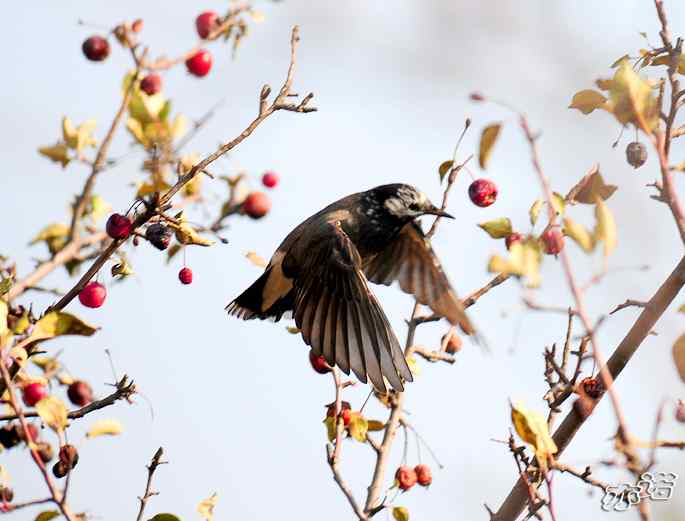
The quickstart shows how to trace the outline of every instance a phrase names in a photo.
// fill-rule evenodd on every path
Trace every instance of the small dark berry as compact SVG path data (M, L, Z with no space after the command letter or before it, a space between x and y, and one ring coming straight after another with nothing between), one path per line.
M197 52L186 60L185 64L188 72L197 77L204 77L210 72L212 65L212 55L208 50L202 49Z
M0 443L4 448L9 449L14 447L19 444L22 438L20 435L20 427L16 424L12 423L3 426L0 430Z
M179 271L178 276L179 279L182 284L187 285L191 284L193 280L193 273L191 269L187 267L184 267Z
M110 52L110 46L107 40L100 36L95 35L88 38L82 43L82 50L87 59L93 61L102 61L106 59Z
M407 466L403 465L398 468L395 475L395 479L397 480L399 488L404 491L407 491L415 485L417 481L417 474L415 470Z
M152 73L146 76L141 80L140 85L140 89L148 95L151 96L160 92L162 87L162 80L160 75Z
M498 194L498 190L495 183L487 179L477 179L471 183L468 190L469 196L472 202L479 207L487 207L495 202Z
M243 211L249 216L254 219L258 219L263 217L271 210L271 202L269 198L265 193L259 191L250 193L243 203Z
M98 308L102 306L106 298L107 292L104 285L95 281L91 281L79 292L79 300L83 306L91 308Z
M67 390L67 395L72 403L80 407L87 405L93 401L93 396L92 389L88 383L84 381L77 380L70 384Z
M54 455L54 451L52 446L47 442L37 442L37 451L42 462L47 463L53 459Z
M325 374L331 371L331 367L328 364L325 359L322 355L315 355L313 351L310 350L309 355L310 364L315 371L320 374Z
M62 478L67 475L69 469L65 463L60 460L55 463L55 464L52 468L53 475L57 478Z
M46 386L41 383L35 382L27 384L23 388L23 395L22 395L24 403L29 407L33 407L41 400L46 397L48 394Z
M108 218L106 225L106 231L109 236L114 239L124 239L130 235L132 228L132 222L127 216L115 213Z
M542 233L541 238L545 253L549 255L556 255L560 253L564 247L564 237L562 232L558 226L553 226L548 228Z
M418 464L414 469L417 477L417 481L419 485L426 487L432 484L432 473L430 467L424 464Z
M79 460L79 455L77 450L74 446L69 444L66 444L60 448L59 453L59 461L65 464L69 468L75 468Z
M14 493L12 489L8 487L4 486L0 486L0 500L7 503L11 503L14 498Z
M512 232L510 235L505 238L505 245L508 251L510 249L512 245L513 244L522 240L522 236L520 233L516 232Z
M586 395L594 400L596 400L600 398L604 391L603 386L601 382L598 378L590 377L586 377L580 382L583 391Z
M635 141L628 144L626 150L627 162L636 169L644 165L647 159L648 155L646 146L643 143Z
M162 223L154 223L147 227L145 236L148 241L159 250L164 250L169 246L172 234L173 234L172 230Z

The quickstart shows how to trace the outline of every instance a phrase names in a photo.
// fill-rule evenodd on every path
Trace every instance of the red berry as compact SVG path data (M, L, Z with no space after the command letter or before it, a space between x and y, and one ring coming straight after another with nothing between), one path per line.
M147 94L151 96L160 92L162 85L162 80L160 75L152 73L146 76L141 80L140 85L140 89Z
M558 226L553 226L546 229L541 236L545 253L549 255L556 255L560 253L564 247L564 238L563 234Z
M322 355L315 355L313 351L309 351L309 359L312 367L317 373L321 374L325 374L331 371L331 367L328 364L325 359Z
M127 216L115 213L108 218L106 225L106 231L109 236L114 239L124 239L130 235L132 228L132 222Z
M341 412L340 414L343 419L343 422L345 426L349 425L351 418L352 414L351 407L350 403L346 401L342 401L341 406ZM333 403L328 406L327 417L333 417L335 413L335 403Z
M203 39L207 38L214 29L216 28L219 17L217 13L213 11L206 11L197 16L196 21L196 29L199 36Z
M586 377L579 383L582 387L582 391L588 396L594 400L596 400L600 398L603 392L603 386L600 380L596 378L592 377Z
M30 383L23 387L23 401L28 407L32 407L36 405L39 401L48 396L47 387L41 383L35 382L34 383Z
M184 267L179 271L178 276L179 279L182 284L187 285L191 284L193 280L193 273L191 269L187 267Z
M505 238L505 243L507 250L510 250L511 246L515 243L521 241L522 237L521 233L516 232L512 232L510 235Z
M675 414L675 418L678 422L685 423L685 400L678 400L678 402L676 406Z
M70 469L68 467L63 461L59 460L55 464L52 469L53 475L57 478L61 478L65 476L66 476Z
M259 219L266 215L271 210L271 202L268 196L262 192L253 192L248 195L243 204L243 209L247 215L254 219Z
M404 465L398 468L395 475L395 479L397 480L399 488L404 491L408 490L416 484L417 480L417 474L414 469Z
M454 354L460 351L462 347L463 342L460 336L455 332L457 331L448 332L448 333L442 337L441 345L445 344L445 351L450 354Z
M479 207L487 207L494 203L498 194L498 189L494 182L487 179L477 179L471 183L468 190L469 196L472 202Z
M137 19L132 23L131 28L134 33L139 33L142 31L144 23L142 19Z
M426 487L432 484L432 474L431 470L427 465L423 464L418 464L414 469L417 477L417 481L419 485Z
M197 52L186 60L185 62L188 72L198 77L203 77L208 74L212 66L212 55L208 50L202 49Z
M274 171L268 171L263 174L262 179L262 184L269 188L275 188L279 181L279 177Z
M24 441L28 441L27 436L27 432L29 436L30 434L30 439L34 442L38 440L39 435L38 428L32 423L28 423L26 433L20 426L19 431L21 437Z
M107 40L100 36L95 35L88 38L82 43L82 50L87 59L93 61L102 61L106 59L110 52L110 46Z
M70 384L67 390L67 394L71 402L75 405L82 407L93 401L92 389L88 383L84 381L79 381L77 380Z
M83 306L91 308L99 308L104 303L107 292L105 286L98 282L93 281L88 283L81 291L79 294L79 300Z
M469 95L470 99L475 102L481 102L485 100L484 96L480 93L476 92L474 92Z

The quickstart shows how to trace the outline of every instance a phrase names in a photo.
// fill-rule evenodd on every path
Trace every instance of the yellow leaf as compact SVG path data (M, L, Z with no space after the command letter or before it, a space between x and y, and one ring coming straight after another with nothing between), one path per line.
M565 200L563 196L556 192L553 192L552 197L552 205L556 213L556 214L560 216L564 214L565 208Z
M531 445L534 449L539 465L544 469L546 466L548 458L558 451L557 447L554 441L550 436L547 423L543 415L535 411L529 410L519 403L511 406L511 417L516 431L523 441Z
M592 112L596 109L606 109L606 104L607 98L599 92L589 89L578 91L573 97L571 103L568 108L576 108L584 114L588 114Z
M28 245L32 245L42 241L47 241L53 239L65 237L69 234L69 228L67 225L60 223L55 223L47 226L40 231L31 241Z
M574 221L570 218L566 217L563 223L563 233L572 239L587 253L593 252L595 245L593 235L581 224Z
M290 326L287 326L286 329L290 334L298 334L302 331L299 328Z
M47 157L55 162L61 163L63 169L68 165L71 160L68 154L68 149L66 145L62 143L57 143L51 146L41 147L38 149L39 153Z
M366 442L366 435L368 431L368 422L361 414L357 412L353 412L350 417L350 421L347 428L348 428L351 437L360 442Z
M132 117L129 117L126 122L126 126L129 131L137 141L145 147L148 148L150 147L150 142L145 135L142 124L141 125L140 121Z
M11 277L4 278L0 278L0 296L1 296L9 292L13 284L14 280L13 276L9 276Z
M681 379L685 382L685 333L677 339L673 345L672 349L672 353L676 368Z
M35 519L34 521L51 521L51 520L60 516L60 512L56 510L50 510L48 511L44 511L39 514L38 515Z
M409 521L409 512L407 508L402 506L395 506L392 510L392 514L395 521Z
M57 432L63 431L67 425L67 409L63 401L54 396L49 396L39 401L35 406L37 412L44 423Z
M335 418L331 416L327 416L323 422L327 430L327 436L329 441L333 441L336 437L336 427Z
M539 241L533 239L529 239L524 241L517 241L511 245L509 253L509 259L496 254L491 257L488 264L488 271L495 273L504 273L514 275L525 278L527 287L536 287L540 284L539 268L542 257Z
M0 336L5 335L9 331L7 323L8 314L9 312L7 303L4 300L0 299ZM0 347L3 345L0 341Z
M418 363L415 357L413 356L410 356L406 357L407 364L413 376L419 376L421 372L421 368Z
M629 65L628 59L629 60L630 59L630 55L629 54L625 54L616 60L611 64L610 68L615 68L624 63L622 62L628 62Z
M623 61L615 73L609 93L611 106L615 116L622 125L632 123L637 127L648 133L655 127L658 121L659 110L650 84L639 76L632 68L628 62Z
M613 82L613 80L609 79L597 79L595 82L596 86L600 89L604 91L607 91L611 89ZM611 110L608 107L607 110Z
M68 117L64 116L62 120L62 128L63 140L66 145L70 148L76 148L77 140L77 131L70 119Z
M112 208L101 196L96 194L91 197L90 202L88 214L93 221L97 221L103 217L111 212Z
M568 192L565 199L568 203L572 203L594 204L597 197L603 200L609 199L618 188L614 185L606 185L600 173L598 165L593 165L589 172Z
M90 439L93 438L104 435L108 435L112 436L120 434L123 432L123 428L121 424L118 420L110 419L103 419L95 422L86 433L86 438Z
M118 276L122 278L133 274L134 272L130 265L127 261L123 260L121 262L113 265L111 269L111 273L114 277Z
M613 215L601 198L597 197L595 209L596 223L594 233L594 240L597 242L603 242L604 246L604 256L607 257L613 252L617 244L617 231L615 221Z
M172 123L170 130L172 139L176 140L186 133L187 128L188 124L187 119L183 114L177 114Z
M254 22L259 23L263 22L265 19L265 15L259 11L253 9L249 11L249 12Z
M250 251L245 254L246 258L252 262L255 266L262 267L262 268L266 267L268 263L260 256L255 252L254 251Z
M665 55L659 56L652 60L651 64L652 66L665 65L670 65L670 56L667 54L663 54ZM678 65L678 73L682 75L685 74L685 55L681 54Z
M682 304L677 310L677 312L681 313L685 313L685 304ZM1 323L0 325L1 327Z
M213 493L209 498L203 500L198 504L197 508L197 512L207 521L213 521L214 517L214 508L218 500L218 496L217 493Z
M482 169L485 169L490 156L492 152L492 149L500 133L501 127L501 123L492 124L484 128L481 136L479 148L479 164Z
M10 357L15 360L19 367L24 367L25 364L28 358L28 354L24 348L20 346L15 346L10 349L9 354Z
M441 182L447 174L451 169L453 165L453 160L446 160L441 163L438 170L440 178Z
M92 135L92 134L96 126L96 121L92 119L86 121L77 127L77 140L75 148L78 153L85 149L85 147L89 146L93 147L97 145L97 141Z
M380 431L385 429L385 425L386 424L381 421L375 420L367 420L368 427L368 431L372 432L375 431Z
M529 210L529 214L531 225L535 225L537 221L540 211L544 204L544 201L541 199L536 199L532 205Z
M509 218L504 217L494 220L481 223L477 225L484 230L491 237L495 239L499 239L507 237L512 234L512 225Z
M64 312L50 312L41 318L35 325L31 335L27 338L27 343L32 343L45 340L64 335L73 335L90 336L96 332L98 329L86 323L74 315Z
M184 222L180 225L175 227L175 236L179 243L188 245L189 244L198 245L207 247L213 245L214 241L205 238L199 235L195 229L189 224Z

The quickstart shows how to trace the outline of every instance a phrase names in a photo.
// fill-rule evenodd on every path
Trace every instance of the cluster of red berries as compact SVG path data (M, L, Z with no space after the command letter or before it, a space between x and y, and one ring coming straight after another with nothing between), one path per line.
M20 423L10 423L0 428L0 445L6 449L10 449L18 445L22 442L28 444L32 442L35 446L39 457L43 463L48 463L54 456L54 452L52 447L49 442L40 440L39 431L35 424L28 423L25 431ZM0 499L10 502L13 499L2 496ZM5 491L13 492L8 487Z
M430 467L424 464L419 464L413 468L403 465L398 468L395 474L395 478L397 485L401 490L406 492L418 483L420 486L427 487L432 484L432 473Z

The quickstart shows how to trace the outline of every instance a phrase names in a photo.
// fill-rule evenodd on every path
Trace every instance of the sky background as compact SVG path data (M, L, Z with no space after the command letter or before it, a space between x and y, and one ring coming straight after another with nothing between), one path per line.
M552 2L546 1L291 1L257 4L267 20L254 27L233 61L227 47L214 46L215 67L206 79L190 78L181 67L164 75L165 92L189 118L198 118L220 99L226 102L188 148L204 156L240 132L253 117L261 84L280 85L287 66L290 27L302 26L294 91L315 93L316 114L277 113L227 158L216 163L212 172L229 176L245 168L256 185L260 172L273 168L283 179L271 195L274 209L260 222L237 217L225 234L231 243L187 252L196 280L187 288L176 281L181 258L166 267L163 256L144 243L130 256L137 276L124 284L110 285L105 306L89 311L75 301L67 308L102 328L92 339L69 338L45 345L51 353L64 348L63 360L74 375L87 377L101 397L111 392L112 376L104 350L110 349L118 373L133 377L141 393L133 407L122 403L74 423L69 435L82 454L69 491L73 507L104 520L134 519L144 486L146 463L161 444L170 464L159 469L147 517L166 511L194 520L197 502L217 491L217 519L263 520L284 518L346 520L353 517L325 462L324 404L334 399L332 382L310 370L304 342L284 330L287 323L247 323L227 318L222 308L261 272L243 257L250 249L268 258L288 231L310 214L343 195L392 181L416 184L436 202L441 194L436 169L450 154L467 115L475 124L463 144L462 157L476 150L481 127L496 120L505 124L486 175L499 185L499 200L487 209L476 208L467 199L468 175L457 180L448 208L458 219L443 224L433 243L457 291L464 296L490 280L485 268L490 253L504 251L503 243L490 240L475 224L507 215L519 229L528 230L528 207L541 194L514 116L494 106L470 104L467 93L477 90L523 109L540 135L541 160L555 190L565 193L597 161L607 182L621 186L609 202L619 227L619 246L609 262L613 272L586 296L594 318L629 298L646 301L680 259L682 247L668 209L648 197L659 170L653 157L637 172L624 162L628 136L613 150L619 126L606 114L583 115L567 108L573 93L610 74L609 65L620 56L645 46L640 30L658 42L658 26L652 3L645 0ZM205 8L224 10L227 2L121 1L9 3L3 33L6 73L0 87L3 102L0 251L17 259L21 275L46 254L43 246L27 247L28 240L46 223L66 220L68 200L82 185L88 170L76 164L64 171L37 154L36 148L57 140L63 114L78 122L95 117L101 139L116 109L130 57L114 42L111 58L102 64L87 63L79 49L84 38L101 30L77 25L78 18L108 28L123 20L145 19L143 38L153 54L177 55L195 44L194 17ZM505 439L510 428L508 399L522 399L530 408L545 410L542 347L563 341L565 316L525 311L518 283L508 282L480 300L470 313L489 341L491 355L467 342L454 366L421 364L424 370L407 392L409 418L444 463L429 491L415 489L397 499L417 519L485 519L484 502L497 509L516 478L510 453L493 439ZM685 395L671 358L671 344L685 329L676 309L685 299L679 296L616 383L633 434L648 439L659 403ZM614 415L605 399L561 460L582 468L611 456ZM559 519L603 519L599 496L571 477L556 477ZM136 151L99 179L97 190L120 212L129 206L143 155ZM19 502L46 496L44 486L24 451L14 450L3 457ZM371 478L372 450L349 440L343 448L342 474L360 499ZM683 474L671 502L659 506L657 518L674 520L685 511L685 453L660 452L659 469ZM564 307L571 302L558 261L546 258L537 302ZM374 288L400 339L413 301L395 288ZM606 320L598 333L599 347L607 357L638 315L630 308ZM127 429L120 438L85 441L82 434L96 418L119 418ZM588 258L568 243L579 280L586 281L602 265L599 255ZM416 343L434 348L448 326L442 322L421 327ZM671 0L666 3L675 35L685 30L685 4ZM662 437L683 439L684 427L673 422L669 401ZM128 152L131 138L122 130L116 135L112 157ZM21 300L42 312L52 298L32 293ZM369 390L360 384L345 396L359 408ZM597 477L615 483L626 475L596 465ZM573 207L573 218L591 225L592 209ZM44 284L67 289L69 280L57 271ZM366 416L383 419L383 409L371 402ZM14 513L15 519L34 519L38 509ZM401 436L395 448L390 475L401 456ZM216 180L210 190L222 194L224 183ZM672 159L682 161L682 147L676 146ZM416 464L414 441L408 457Z

